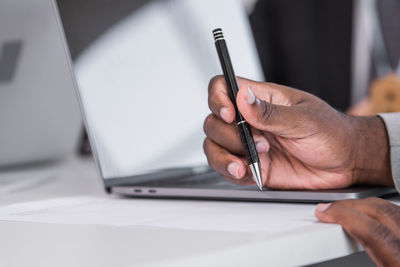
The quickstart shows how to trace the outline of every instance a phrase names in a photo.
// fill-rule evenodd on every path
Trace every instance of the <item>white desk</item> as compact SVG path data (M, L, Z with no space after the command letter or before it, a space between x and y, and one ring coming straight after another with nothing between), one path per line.
M112 198L104 193L93 163L89 160L70 159L66 162L44 168L28 169L17 172L0 172L0 181L11 178L17 181L9 194L4 189L8 186L0 186L3 191L0 198L2 207L10 204L66 196L83 196L98 197L107 204L127 210L123 213L133 217L131 213L138 214L135 220L118 225L119 220L125 220L122 214L105 210L103 220L82 213L82 218L92 218L82 223L75 217L69 221L68 213L79 212L79 208L70 208L60 215L61 223L26 222L22 221L0 221L0 266L159 266L220 266L224 264L232 266L280 266L307 265L345 256L362 250L360 246L346 235L339 226L318 223L313 216L314 204L288 204L266 203L210 201L130 199ZM29 189L23 189L22 182L26 179L39 181ZM161 209L165 209L167 214L162 215ZM176 214L177 220L172 219Z

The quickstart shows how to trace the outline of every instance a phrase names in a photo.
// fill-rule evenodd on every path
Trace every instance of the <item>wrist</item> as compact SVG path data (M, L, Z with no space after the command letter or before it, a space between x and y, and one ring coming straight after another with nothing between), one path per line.
M389 139L384 122L380 117L376 116L370 117L351 117L352 123L354 127L355 145L355 165L352 173L354 184L364 184L388 186L394 186L391 171L390 156Z

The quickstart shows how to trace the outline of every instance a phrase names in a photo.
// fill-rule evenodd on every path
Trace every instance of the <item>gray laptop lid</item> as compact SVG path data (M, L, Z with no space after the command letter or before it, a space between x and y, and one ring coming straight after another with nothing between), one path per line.
M124 177L141 177L149 172L165 169L198 166L207 164L202 148L204 137L202 124L209 111L207 101L208 93L207 88L210 78L221 72L211 33L212 29L218 26L224 27L236 72L239 75L258 80L263 80L262 72L246 16L240 0L206 1L202 0L184 1L150 1L145 5L120 20L101 35L75 60L75 71L79 86L79 92L91 143L103 178L107 186L109 180Z

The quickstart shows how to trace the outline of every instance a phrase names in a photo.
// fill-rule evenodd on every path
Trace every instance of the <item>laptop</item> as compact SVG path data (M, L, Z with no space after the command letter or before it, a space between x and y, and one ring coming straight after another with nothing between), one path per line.
M17 166L53 161L72 154L77 148L82 129L82 123L74 88L74 81L68 52L58 16L52 1L2 0L0 4L0 170Z
M131 197L211 199L265 201L316 202L387 195L396 192L393 188L362 187L337 190L294 191L269 190L259 191L256 186L242 186L230 184L208 167L202 148L204 137L202 127L204 119L209 112L207 102L207 83L212 76L221 72L211 33L216 26L222 27L229 41L231 57L238 75L258 80L264 79L246 16L239 0L210 0L172 1L150 1L128 12L131 8L126 1L114 1L98 3L86 12L78 6L68 6L68 1L60 1L60 9L70 46L76 51L82 36L93 36L91 25L96 25L96 37L76 55L74 69L78 84L78 93L85 122L96 163L106 191L113 194ZM76 21L80 21L79 28L70 29ZM105 13L113 17L112 22L105 18ZM99 25L104 27L99 32Z

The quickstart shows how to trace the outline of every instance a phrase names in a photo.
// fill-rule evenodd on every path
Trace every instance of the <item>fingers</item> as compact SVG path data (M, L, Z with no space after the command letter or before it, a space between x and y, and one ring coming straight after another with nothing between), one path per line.
M209 91L209 96L208 100L211 111L217 116L224 120L225 122L230 123L234 121L235 117L235 110L229 95L229 92L223 75L218 75L211 79L208 89ZM259 88L260 91L262 91L261 83L241 78L236 78L240 86L250 86L255 88Z
M206 154L210 167L215 170L231 182L238 184L253 184L252 180L246 165L244 158L241 158L232 154L214 142L210 138L206 138L203 145L205 154Z
M228 124L213 114L210 114L206 119L204 123L204 131L208 137L212 139L216 143L223 147L227 150L234 154L244 155L243 145L241 141L237 125L235 124ZM269 144L266 138L257 130L253 129L252 131L257 151L260 152L267 152L269 149Z
M399 239L400 237L400 207L388 201L375 197L365 199L361 200L357 200L347 201L342 204L359 212L367 215L380 222L381 223L386 225Z
M312 117L303 115L303 110L296 106L294 99L298 99L298 93L294 90L286 88L282 90L287 92L288 97L282 96L282 91L277 91L277 88L268 89L269 85L266 84L263 92L259 89L255 90L252 88L241 88L237 96L237 104L240 111L248 123L258 129L282 136L290 136L294 132L298 138L302 133L303 130L306 134L306 127L303 125L310 123L305 120L311 120ZM255 95L255 91L259 95L264 94L264 100ZM274 91L278 96L278 100L276 100Z
M274 84L257 82L241 78L237 78L240 88L236 99L239 110L248 122L253 126L258 129L271 132L275 134L280 134L284 132L288 136L287 129L300 128L306 128L301 126L299 127L292 127L304 123L304 118L299 109L295 108L296 104L303 102L309 95L303 92L283 86ZM209 88L209 106L212 112L218 117L228 123L232 123L235 118L235 110L229 95L228 89L225 80L223 76L216 76L210 81ZM299 136L299 131L291 130ZM249 90L246 88L252 88Z
M208 91L209 89L209 96L208 100L211 111L217 116L224 120L225 122L230 123L234 121L235 117L235 110L233 105L230 99L228 89L225 81L223 76L219 75L212 78L209 84Z
M389 266L394 266L400 261L400 240L387 224L375 219L376 217L371 217L369 214L377 215L377 213L372 211L378 206L368 208L364 205L368 205L372 200L346 200L333 203L334 204L322 204L318 205L315 214L320 221L330 223L336 223L342 225L345 231L359 241L363 245L370 256L378 265ZM363 212L367 210L367 214Z
M238 83L241 90L244 90L250 88L254 94L258 99L263 100L269 103L277 105L286 106L293 106L297 104L301 101L303 97L307 95L307 93L288 87L273 83L257 82L241 78L238 78Z
M400 207L390 202L376 197L368 198L364 201L360 201L358 205L357 204L357 209L372 217L377 220L386 225L396 234L399 239L400 237Z

